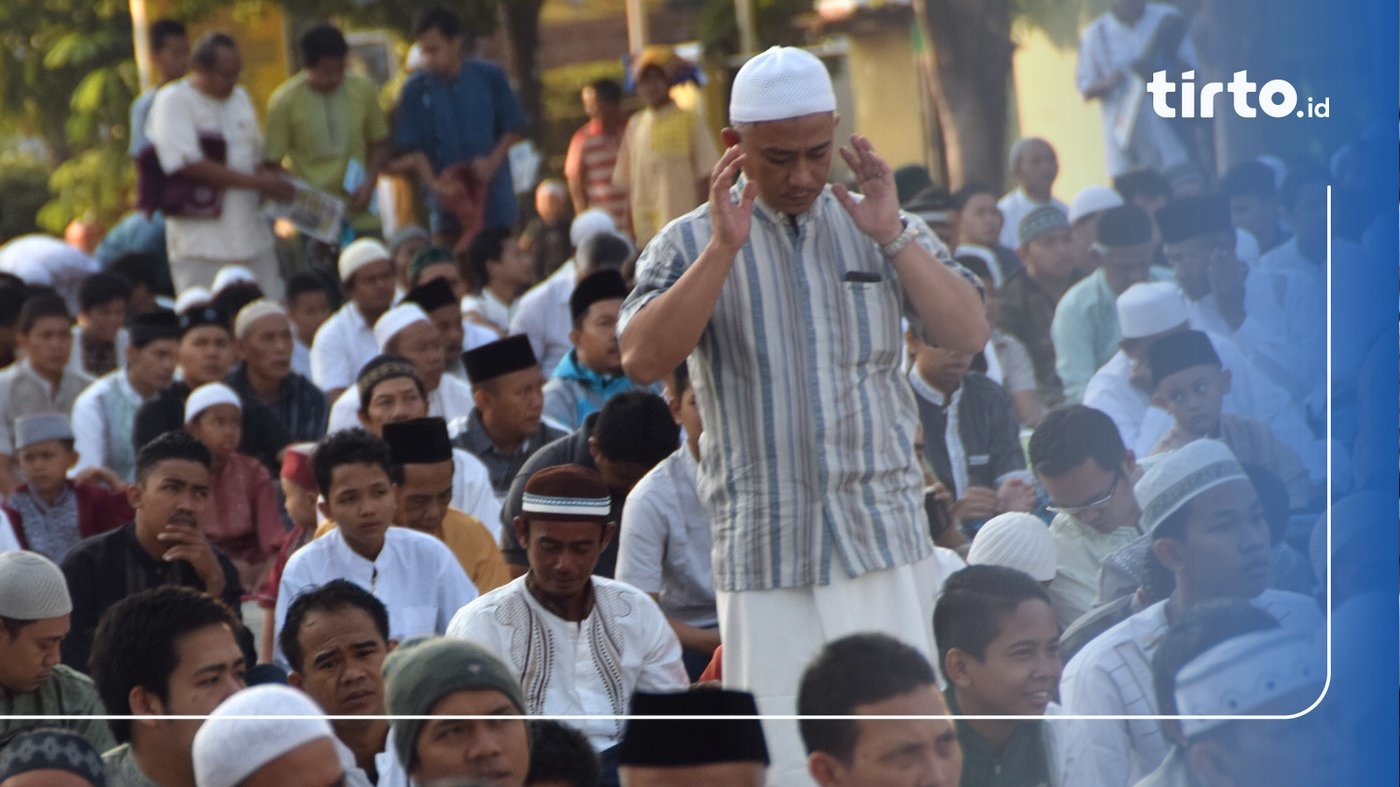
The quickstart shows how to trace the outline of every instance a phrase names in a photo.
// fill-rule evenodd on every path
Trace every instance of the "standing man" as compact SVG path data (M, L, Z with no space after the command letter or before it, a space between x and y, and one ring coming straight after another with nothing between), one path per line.
M976 285L924 223L899 212L892 172L867 139L856 136L842 155L855 173L865 198L857 202L843 186L828 187L836 121L831 79L821 62L801 49L773 48L749 61L735 78L726 151L714 171L709 203L669 226L648 247L638 264L638 285L624 307L620 324L624 368L637 382L654 383L689 357L703 422L699 489L714 531L715 576L726 681L756 692L764 714L792 713L797 671L828 642L858 629L890 632L931 656L931 607L937 574L923 506L923 479L912 458L916 416L912 395L899 370L901 302L925 339L962 353L978 352L990 333ZM801 783L806 761L793 724L768 726L778 784Z
M1019 187L1001 198L996 204L1003 218L1000 240L1002 246L1014 249L1019 247L1018 231L1021 220L1038 208L1046 206L1057 207L1064 215L1070 211L1067 205L1053 196L1052 189L1058 174L1058 161L1054 149L1047 140L1037 137L1019 138L1011 147L1008 164Z
M440 196L448 196L462 187L444 184L444 171L457 164L466 165L474 181L486 190L482 227L514 227L517 210L507 155L511 145L520 138L527 122L503 70L495 64L468 55L469 44L458 17L440 6L422 11L414 20L413 33L425 66L406 79L395 115L393 146L401 161L416 153L414 169L424 184L430 185ZM454 214L438 201L431 211L433 234L450 247L463 230Z
M576 215L590 208L601 208L611 215L619 228L630 234L631 230L627 188L613 183L613 175L628 117L622 108L622 87L610 79L599 79L584 87L581 92L582 105L590 121L575 132L571 139L566 156L564 171Z
M346 200L346 221L358 232L378 233L381 229L379 218L368 211L374 188L387 157L389 126L379 103L377 86L368 78L346 72L347 43L341 31L328 24L319 24L305 31L297 42L303 69L276 89L270 98L267 111L264 156L269 165L280 166L285 158L293 175L317 189Z
M219 270L229 264L242 264L253 272L269 298L280 300L284 294L282 280L270 224L259 212L259 197L283 202L292 199L295 187L278 173L263 168L263 143L252 102L238 82L243 65L235 40L223 33L208 33L194 47L192 75L162 88L152 104L147 131L163 171L221 192L219 215L167 215L166 236L172 276L177 294L193 287L210 288Z
M185 25L180 21L164 18L153 21L148 29L147 38L152 61L158 74L158 84L146 90L132 103L130 110L129 130L130 136L129 153L134 159L149 142L146 133L146 123L157 92L162 87L185 76L189 72L190 58L190 43Z

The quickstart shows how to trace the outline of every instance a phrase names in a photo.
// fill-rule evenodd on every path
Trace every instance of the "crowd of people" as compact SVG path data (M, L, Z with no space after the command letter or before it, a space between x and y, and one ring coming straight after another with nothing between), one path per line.
M643 107L628 117L622 86L600 79L580 91L590 121L571 140L563 180L540 183L532 218L520 219L507 152L527 126L503 69L476 57L456 16L433 8L414 23L415 67L386 113L373 83L348 71L346 37L324 24L300 36L300 69L259 113L239 83L242 59L233 37L213 32L192 43L179 21L155 21L149 37L162 83L131 108L142 203L88 258L55 239L27 239L26 264L0 277L0 784L135 787L723 786L932 787L1319 785L1337 779L1349 721L1310 716L1265 724L1217 717L1291 714L1312 705L1327 675L1319 655L1329 580L1325 507L1365 504L1377 480L1337 442L1330 486L1325 461L1325 188L1340 175L1308 162L1242 161L1215 177L1176 130L1158 119L1110 147L1113 180L1059 200L1054 143L1028 136L1010 148L1011 191L973 182L949 194L917 167L894 171L867 138L835 139L837 101L825 64L802 49L773 47L738 70L721 136L669 96L686 67L663 47L631 57L629 80ZM1159 27L1175 10L1123 0L1086 29L1079 88L1109 110L1138 61L1190 47ZM340 237L278 232L262 208L310 188L343 201ZM1369 588L1364 572L1332 577L1332 604L1352 602ZM1375 240L1353 221L1331 249L1338 259ZM838 154L851 177L830 184ZM1356 545L1334 530L1334 555Z

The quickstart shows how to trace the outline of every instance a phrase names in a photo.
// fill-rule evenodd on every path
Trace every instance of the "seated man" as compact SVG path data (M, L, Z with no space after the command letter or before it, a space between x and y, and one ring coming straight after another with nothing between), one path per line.
M665 694L637 693L631 700L630 715L645 717L685 716L686 720L677 720L637 718L629 721L619 751L621 781L628 787L679 787L683 785L722 785L726 787L759 787L763 785L769 759L754 697L746 692L730 690L708 690ZM744 719L706 719L705 716L752 717Z
M291 366L294 371L310 380L311 374L310 347L319 328L330 316L330 298L326 285L315 272L303 271L290 277L287 283L284 307L293 326L293 345Z
M963 752L962 784L999 784L1031 786L1052 783L1056 751L1052 725L1043 719L1057 688L1062 666L1058 650L1059 627L1045 591L1034 579L1018 571L1000 566L973 565L952 575L945 584L934 613L934 633L949 688L944 692L950 714L978 716L1022 716L1026 719L967 719L956 722Z
M425 283L417 285L406 293L403 302L417 304L428 316L442 341L442 350L444 361L443 374L457 383L467 383L467 390L470 390L461 356L466 342L459 300L445 278L435 278ZM496 339L493 334L488 341Z
M524 719L462 719L449 716L519 716L527 713L519 681L506 664L479 645L454 639L418 638L404 643L385 659L384 673L388 711L397 716L435 716L439 719L405 718L394 723L392 733L393 750L414 785L476 783L514 787L523 785L530 766L530 733Z
M327 720L315 716L320 709L304 694L286 686L262 685L240 692L215 709L193 739L193 757L196 783L202 787L274 787L296 783L308 787L337 787L345 784L346 775L334 745L334 734Z
M311 378L326 394L328 400L334 402L341 392L352 385L354 373L380 351L373 329L378 319L392 307L395 295L394 267L389 251L378 241L363 237L345 247L338 257L338 272L346 299L344 305L328 318L317 331L310 348Z
M1063 386L1056 373L1055 348L1050 331L1057 304L1078 278L1070 240L1070 228L1064 210L1048 205L1032 209L1021 221L1017 231L1019 239L1018 253L1026 266L1004 281L1000 291L1001 305L998 316L998 328L1021 341L1030 355L1036 374L1038 388L1042 401L1048 406L1057 406L1064 398Z
M468 414L450 419L450 430L454 435L454 445L469 452L483 463L487 469L496 498L502 501L509 495L512 483L525 463L542 447L568 434L542 420L544 378L527 336L516 334L465 352L462 357L473 392L474 409Z
M1143 610L1090 641L1066 666L1059 690L1067 714L1149 716L1159 712L1152 690L1152 660L1165 630L1193 606L1220 598L1248 601L1275 616L1283 626L1311 635L1323 625L1317 605L1310 597L1268 589L1270 536L1257 496L1234 455L1220 442L1204 439L1189 444L1156 462L1135 489L1144 511L1143 522L1151 534L1153 555L1176 577L1172 596ZM1130 785L1160 765L1169 750L1156 720L1136 718L1130 720L1065 722L1061 784Z
M507 228L488 228L477 234L466 250L467 261L480 293L462 298L460 306L464 316L505 336L521 302L522 292L534 281L533 261L528 253L522 250L516 236Z
M393 463L401 469L402 473L394 524L434 536L448 546L480 593L505 585L512 578L493 537L480 520L452 507L454 468L454 454L442 418L418 418L412 420L383 424L382 437L389 446ZM318 538L338 526L334 521L326 520L316 532Z
M924 787L952 787L959 784L963 755L954 725L949 719L933 668L918 650L885 634L856 634L828 643L802 674L796 711L802 716L827 715L852 717L838 720L802 719L798 724L808 756L808 772L820 787L857 787L861 785L914 783ZM860 720L867 715L914 715L931 717L919 720Z
M72 605L61 570L48 559L34 552L14 551L0 554L0 738L7 738L14 732L41 722L11 718L17 716L67 716L75 718L42 723L66 727L83 736L100 752L116 745L106 722L80 718L106 714L92 681L79 671L59 663L60 644L69 631Z
M293 368L294 338L292 323L285 309L273 301L259 298L245 306L238 312L234 323L235 353L241 360L228 377L227 382L242 398L259 402L275 414L293 442L318 441L325 433L329 404L322 390Z
M653 595L681 642L688 675L696 681L720 644L711 555L710 524L698 498L697 479L702 424L685 363L680 365L672 377L668 392L670 410L686 434L686 443L652 469L628 494L620 530L616 579Z
M78 669L87 667L93 635L109 607L144 589L169 584L192 588L224 602L237 616L243 593L234 564L211 544L203 529L209 512L211 455L192 435L180 430L161 436L143 448L137 458L136 482L127 492L135 513L133 522L111 531L82 540L68 554L61 563L73 601L72 632L63 644L63 663Z
M335 520L340 527L293 554L284 568L275 611L276 629L279 633L285 625L289 607L302 592L340 577L370 590L390 610L391 636L395 639L444 631L453 613L477 596L477 590L447 547L431 536L406 528L391 527L396 507L397 487L402 478L385 442L362 430L347 430L330 435L317 449L313 457L313 470L321 496L320 511L324 517ZM285 651L278 656L279 663L286 665Z
M155 718L170 715L205 716L246 685L247 660L235 637L240 627L227 606L188 588L165 586L136 593L115 604L105 616L93 642L92 674L99 693L110 714L139 717L107 721L120 745L103 755L109 787L166 787L195 785L192 751L194 738L204 720Z
M520 543L525 544L531 568L527 574L465 606L453 617L447 635L475 642L506 660L518 676L527 676L526 707L531 714L590 715L624 715L634 691L681 691L689 685L681 658L681 645L654 600L627 584L592 575L600 554L617 529L610 517L610 491L597 472L577 466L549 467L533 475L525 486L521 513L513 522ZM576 723L603 757L605 775L623 733L621 721L601 719Z
M341 578L301 594L290 606L278 641L290 667L289 684L307 693L326 715L336 716L384 716L386 712L383 669L384 660L397 643L389 638L389 612L369 591ZM351 783L359 777L371 784L393 784L393 773L402 773L389 740L390 724L387 718L342 718L332 721L337 746Z
M621 306L629 291L620 272L603 269L580 280L568 302L574 327L569 336L572 347L556 367L544 390L544 416L559 425L575 430L590 413L597 412L613 395L640 387L623 373L616 327Z

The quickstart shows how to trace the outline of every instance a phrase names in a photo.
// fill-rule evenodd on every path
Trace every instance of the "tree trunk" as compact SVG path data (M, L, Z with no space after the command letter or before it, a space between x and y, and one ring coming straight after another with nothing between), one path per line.
M928 89L939 120L947 166L947 186L952 191L973 180L987 182L998 188L1003 182L1013 45L1011 40L1012 0L924 0L914 4L928 44L926 73L932 76Z
M509 42L512 71L517 81L518 93L522 108L530 124L529 134L538 144L542 118L542 87L537 55L540 37L539 15L544 0L508 0L500 5L504 28Z

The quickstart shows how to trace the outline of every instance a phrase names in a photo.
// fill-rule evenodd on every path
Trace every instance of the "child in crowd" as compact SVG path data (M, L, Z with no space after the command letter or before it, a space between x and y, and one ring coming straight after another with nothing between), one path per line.
M19 468L25 480L5 499L4 510L22 547L39 553L58 563L80 539L114 529L130 521L134 515L124 495L124 486L112 473L94 467L82 475L107 483L68 480L67 474L77 463L78 455L74 448L74 437L68 417L57 412L20 417L16 425L16 440Z
M242 406L238 394L222 383L209 383L194 390L187 399L185 409L185 428L209 450L212 456L210 483L210 503L204 530L210 541L229 557L239 572L242 588L258 588L286 535L279 513L269 473L257 459L237 452L242 433Z
M332 311L329 292L321 278L314 273L303 272L293 275L287 283L285 301L287 312L293 326L294 338L292 365L294 371L310 379L310 347L320 326L328 319Z
M1209 338L1200 331L1185 331L1161 338L1149 346L1147 354L1154 390L1153 403L1170 414L1174 420L1173 426L1154 448L1154 454L1172 451L1200 438L1207 437L1222 440L1241 463L1260 465L1282 481L1287 489L1290 509L1304 509L1320 490L1309 477L1306 468L1295 452L1278 440L1265 424L1239 415L1222 413L1222 399L1230 390L1231 375L1223 366Z
M77 323L73 328L73 344L68 363L69 370L99 377L112 371L124 364L128 336L124 328L131 296L131 287L123 277L109 272L98 272L83 280L79 288L79 307Z
M290 445L284 453L279 478L287 516L293 528L286 534L278 553L256 595L256 601L265 611L259 658L260 663L272 662L276 633L274 629L274 613L281 576L288 560L294 552L310 540L317 527L318 518L317 505L318 493L311 467L311 457L317 445L309 442Z

